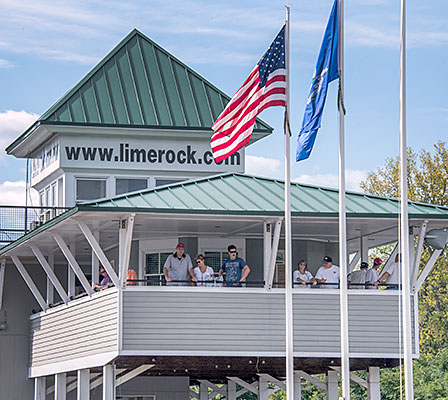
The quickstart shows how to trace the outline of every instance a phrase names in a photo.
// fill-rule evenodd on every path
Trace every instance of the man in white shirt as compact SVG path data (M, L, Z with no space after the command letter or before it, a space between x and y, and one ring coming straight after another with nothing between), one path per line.
M381 259L377 257L374 260L372 268L367 271L366 278L366 289L377 289L379 288L373 284L379 280L379 276L378 269L382 263Z
M192 263L189 255L185 253L185 247L183 243L178 243L176 247L176 251L167 258L163 268L163 272L168 286L185 286L189 284L187 282L189 275L193 281L196 281L196 277L194 276Z
M322 261L322 265L319 269L315 277L321 288L338 289L338 285L339 281L340 273L339 267L332 264L332 258L328 256L325 256ZM322 285L325 283L332 283L332 285Z

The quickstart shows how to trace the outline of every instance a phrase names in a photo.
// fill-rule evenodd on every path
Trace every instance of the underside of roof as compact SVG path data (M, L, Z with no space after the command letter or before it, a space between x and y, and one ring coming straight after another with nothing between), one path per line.
M284 211L284 182L279 180L234 173L228 173L123 195L79 205L80 210L106 209L111 210L117 209L152 210L159 212L210 213L225 214L243 214L282 215ZM291 183L291 209L293 215L324 216L338 215L338 190L296 183ZM355 216L372 217L396 216L399 212L399 204L397 200L347 191L346 198L347 214ZM415 217L422 216L430 216L434 218L448 218L448 207L444 207L414 202L409 202L409 215Z
M36 122L5 150L9 153L40 125L50 124L82 126L132 127L145 128L205 130L210 135L212 125L230 99L227 95L197 73L139 31L134 29L72 89L68 92L46 112ZM270 134L273 130L269 125L258 119L253 130L262 136Z

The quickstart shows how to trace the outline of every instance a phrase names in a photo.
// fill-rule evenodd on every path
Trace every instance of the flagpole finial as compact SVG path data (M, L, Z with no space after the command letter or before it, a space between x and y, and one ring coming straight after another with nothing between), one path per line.
M292 3L286 3L285 6L288 10L290 9L292 5L290 4Z

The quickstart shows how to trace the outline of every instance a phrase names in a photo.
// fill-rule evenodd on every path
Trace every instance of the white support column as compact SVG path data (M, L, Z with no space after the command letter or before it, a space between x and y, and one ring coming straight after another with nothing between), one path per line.
M71 268L78 278L81 283L83 287L89 295L93 294L94 292L77 261L67 245L60 234L54 234L53 236L61 251L68 262Z
M227 387L227 400L237 400L236 393L237 392L236 387L236 383L230 380L228 380Z
M275 270L276 260L277 255L280 236L282 224L282 220L280 219L275 222L274 234L273 241L271 249L271 254L269 266L269 272L268 276L267 285L268 289L272 289Z
M361 258L361 253L362 252L358 251L353 258L348 267L348 273L352 272L355 267Z
M89 400L90 398L90 370L88 369L77 370L77 400Z
M204 382L200 382L199 389L199 400L209 400L208 391L208 387L206 383Z
M115 366L111 364L108 364L103 367L103 395L102 400L115 400Z
M129 266L130 256L131 251L133 230L134 224L135 215L134 213L125 220L120 220L119 245L119 276L122 287L126 286L127 275Z
M428 220L425 220L421 226L420 231L418 235L418 239L417 246L415 253L414 262L413 261L411 272L412 270L411 287L413 289L415 289L414 286L416 282L419 270L420 261L421 259L424 241L428 224Z
M59 373L55 375L55 392L54 399L57 400L66 400L67 386L67 382L66 373Z
M338 395L338 376L337 372L333 370L329 370L328 372L327 370L326 383L326 388L327 400L338 400L339 396Z
M5 275L6 263L6 259L1 259L0 266L0 310L2 309L3 293L4 289Z
M437 249L435 250L434 250L431 256L426 265L418 277L416 284L415 282L415 287L414 287L416 292L420 289L435 263L442 252L444 250Z
M270 392L268 386L268 380L265 375L261 375L259 376L258 389L258 400L268 400L268 399Z
M378 367L369 367L368 376L368 400L381 400L380 389L380 368Z
M115 382L115 387L117 387L122 384L123 384L132 379L145 372L151 368L154 367L154 364L144 364L118 377Z
M33 281L20 260L17 256L12 255L11 258L17 269L23 278L25 282L34 296L38 303L42 309L42 310L46 310L48 307L45 301L34 282Z
M91 259L91 263L92 267L91 272L92 280L91 285L93 289L95 283L99 283L99 260L92 248ZM99 242L99 231L95 231L94 230L93 235L96 241Z
M73 267L72 269L69 262L67 265L67 284L69 296L75 296L75 275L73 269ZM73 255L75 258L75 252L76 248L74 243L67 246L69 250Z
M364 262L368 262L368 258L369 246L368 248L369 242L369 238L364 236L362 237L361 238L361 261Z
M54 303L54 287L51 281L47 275L46 290L46 297L47 305L49 306L50 304ZM48 263L51 269L54 271L54 253L50 253L48 257Z
M263 277L265 284L266 289L267 287L267 281L268 281L270 261L272 248L272 229L273 225L268 221L264 221L263 226L263 264Z
M300 373L296 373L295 371L294 378L294 400L301 400L302 398L302 392L301 381L302 379Z
M300 375L303 379L324 390L327 390L327 386L326 383L323 382L309 374L301 370L297 370L299 371L295 371L295 375L296 374Z
M81 221L77 221L78 224L82 232L90 245L104 268L107 272L114 285L119 288L120 284L118 277L112 267L110 263L90 229L85 222Z
M38 377L34 379L35 386L34 391L34 400L46 400L46 378L44 377Z
M54 272L50 267L47 261L38 247L31 245L30 247L33 253L46 273L51 282L62 299L65 303L69 303L69 298L63 287L56 276Z
M241 386L247 391L249 391L255 394L258 394L258 388L252 384L250 384L237 377L226 377L230 380ZM239 393L241 392L240 390L237 394L237 397L241 395L243 393Z

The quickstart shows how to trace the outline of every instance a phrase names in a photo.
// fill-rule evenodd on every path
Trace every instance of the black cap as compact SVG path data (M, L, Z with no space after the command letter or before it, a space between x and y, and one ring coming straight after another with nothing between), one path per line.
M363 269L364 268L368 268L368 263L366 262L361 262L360 268Z
M332 258L328 256L325 256L322 261L324 263L332 262Z

